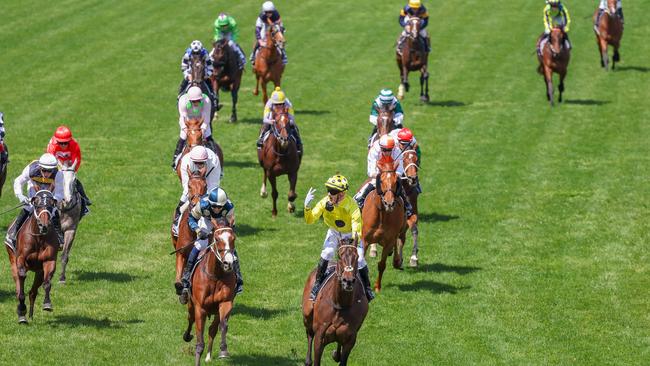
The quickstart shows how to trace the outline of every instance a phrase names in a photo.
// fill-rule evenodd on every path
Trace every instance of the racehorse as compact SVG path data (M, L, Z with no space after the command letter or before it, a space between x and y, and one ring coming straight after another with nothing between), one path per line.
M538 72L544 76L547 93L547 98L552 107L554 104L553 88L552 73L558 73L560 77L559 90L559 102L562 103L562 94L564 90L564 83L570 59L570 51L565 44L565 34L561 27L556 27L551 30L549 42L544 42L538 55L538 59L539 63Z
M266 86L269 81L273 81L275 87L280 86L282 76L285 66L282 61L282 52L285 46L285 39L281 27L277 24L267 27L265 40L261 41L259 49L255 57L255 64L253 70L256 75L256 85L252 95L258 96L259 92L259 86L262 85L263 98L263 102L266 103L268 99L267 88Z
M238 61L238 57L233 48L229 46L227 39L222 39L213 43L213 49L210 55L213 61L214 71L210 78L215 95L215 99L219 101L219 90L230 91L232 98L232 113L230 118L230 122L237 122L237 114L236 107L238 99L238 93L240 86L243 70L239 68Z
M333 342L337 342L337 348L332 354L332 358L341 365L346 365L349 356L356 341L357 334L362 325L368 311L368 303L362 283L358 276L358 255L356 242L351 244L343 238L340 243L338 251L339 259L336 264L335 274L330 277L323 285L315 301L310 300L310 294L316 275L316 270L312 271L308 277L304 288L302 302L303 320L306 330L308 346L305 365L312 365L312 344L314 353L314 362L316 366L320 365L323 351L326 345Z
M386 106L382 106L376 111L378 112L376 128L376 132L371 138L369 142L368 148L370 149L375 141L379 139L381 136L389 134L395 128L394 121L395 107L394 105Z
M38 292L38 288L42 285L45 291L45 297L43 303L43 310L52 312L53 308L50 297L51 280L55 272L59 243L52 222L55 213L56 203L53 194L47 190L41 190L36 193L30 201L33 208L33 212L18 232L17 243L15 252L7 246L13 279L15 280L17 298L19 303L17 307L18 323L27 324L24 286L28 270L35 272L34 281L29 294L29 318L33 319L34 303Z
M608 52L608 45L612 45L614 48L614 53L612 61L612 69L615 69L615 64L620 61L620 56L619 52L620 42L623 35L623 23L621 18L616 13L616 0L607 0L607 8L604 13L599 22L594 28L597 43L599 50L599 55L601 59L601 65L607 72L609 63ZM594 22L596 22L599 10L597 8L594 17Z
M420 193L419 188L419 180L418 176L419 164L416 150L410 148L402 153L404 169L404 177L401 178L403 187L404 187L407 199L412 207L413 216L406 221L411 232L413 241L413 248L409 263L409 267L417 267L418 263L418 215L417 200Z
M274 120L268 137L264 142L262 148L258 150L258 158L260 165L263 169L264 173L263 183L260 191L260 195L263 199L267 197L266 184L267 177L271 185L273 205L272 214L274 218L277 216L277 209L276 202L278 195L276 184L276 177L287 174L290 186L288 197L288 203L287 208L288 212L293 213L295 209L294 201L297 197L295 190L301 160L298 154L295 139L290 136L289 131L289 118L286 106L282 105L274 105L273 110Z
M185 121L185 130L187 137L185 145L177 161L176 168L177 176L181 179L180 163L183 157L190 152L193 147L200 145L206 146L206 148L211 148L207 146L203 137L203 130L201 127L202 121L199 119L189 119ZM214 151L217 156L218 157L223 171L223 153L219 144L215 142L214 147L216 151Z
M178 229L178 236L175 236L173 232L171 233L172 241L175 250L176 258L176 266L175 287L177 295L181 295L182 289L181 277L188 257L196 238L196 233L190 229L188 220L191 209L198 203L201 197L207 193L207 184L206 180L207 166L193 172L189 170L189 166L187 171L189 179L188 184L188 202L179 220ZM174 216L172 214L172 222Z
M213 342L219 329L221 333L219 358L229 357L226 339L229 318L233 305L235 294L236 277L234 273L234 258L236 236L233 229L223 220L216 221L212 220L214 230L211 243L207 250L203 252L202 259L198 263L191 280L192 285L191 300L188 304L188 326L182 338L187 342L192 340L191 330L192 324L196 322L196 333L197 337L195 353L195 365L200 365L200 360L204 347L204 329L207 316L215 315L208 332L209 337L207 354L205 360L207 362L211 361Z
M420 84L421 88L420 99L425 102L429 101L428 83L429 75L427 69L429 53L426 48L425 40L418 39L419 33L421 29L422 21L419 17L410 17L405 28L406 38L401 50L396 50L396 55L397 65L399 69L401 82L398 91L398 97L400 100L404 98L404 93L409 91L410 85L408 81L408 73L411 71L420 71Z
M406 226L404 203L397 194L399 177L396 173L397 162L380 162L376 164L379 171L376 184L376 189L369 193L365 200L362 212L362 236L364 244L364 253L370 244L377 243L383 247L381 260L378 264L378 276L374 288L378 293L381 289L381 281L386 265L386 258L393 253L393 267L402 270L402 251L405 240Z
M206 72L205 70L206 66L204 63L203 56L200 54L195 54L193 53L190 58L191 71L189 83L184 93L192 86L197 86L202 89L205 94L209 96L211 102L210 123L210 127L218 108L217 104L218 100L215 96L212 90L210 90L211 84L209 85L205 80L205 76Z
M61 259L61 264L62 268L59 283L66 283L66 269L69 259L70 252L75 238L77 227L81 219L81 209L82 199L80 194L77 190L75 169L78 162L76 159L72 165L63 165L60 170L63 173L64 183L63 187L64 197L63 201L59 203L60 218L62 231L64 234L64 244Z

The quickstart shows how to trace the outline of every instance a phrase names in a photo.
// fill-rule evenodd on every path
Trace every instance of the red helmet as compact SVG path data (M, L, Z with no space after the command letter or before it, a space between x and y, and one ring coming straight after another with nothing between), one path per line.
M59 126L56 130L54 136L56 141L59 142L69 142L72 138L72 134L70 130L67 126Z
M408 142L412 141L413 137L413 135L409 128L403 128L398 132L397 136L399 141L402 142Z

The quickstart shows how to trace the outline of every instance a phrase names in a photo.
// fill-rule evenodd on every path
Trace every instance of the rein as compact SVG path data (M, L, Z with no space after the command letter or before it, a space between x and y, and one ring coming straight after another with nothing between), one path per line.
M209 246L210 251L215 255L215 257L219 263L223 264L224 259L222 255L219 253L219 249L215 250L215 245L219 240L216 239L216 233L223 231L228 231L234 234L234 230L229 227L222 227L214 230L213 236L214 240ZM214 274L210 273L206 266L202 266L202 272L211 279L215 281L221 279ZM226 254L231 251L228 244L224 250Z

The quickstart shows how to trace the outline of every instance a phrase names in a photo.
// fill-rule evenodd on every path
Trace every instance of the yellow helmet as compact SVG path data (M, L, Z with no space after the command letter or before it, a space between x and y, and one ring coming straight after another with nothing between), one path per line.
M272 105L273 104L284 104L286 99L285 93L282 91L280 87L276 87L271 96Z
M337 190L342 192L348 190L349 187L347 179L343 176L339 174L337 174L329 178L325 184L326 188L331 189Z
M411 8L417 9L421 7L421 0L409 0L408 6Z

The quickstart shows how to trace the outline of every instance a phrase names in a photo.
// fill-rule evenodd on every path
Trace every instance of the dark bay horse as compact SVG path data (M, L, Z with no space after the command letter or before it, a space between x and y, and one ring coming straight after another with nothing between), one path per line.
M319 366L325 346L330 343L337 342L337 348L332 354L332 358L341 365L347 365L347 360L356 341L357 334L363 323L368 311L368 303L362 283L358 276L358 255L356 242L351 244L345 239L340 242L338 250L339 259L336 264L335 274L324 284L315 301L310 301L310 294L315 278L316 270L312 271L308 277L304 287L302 300L303 322L306 329L308 347L305 365L312 365L312 344L314 355L314 365Z
M405 190L406 196L412 207L413 215L406 223L411 231L413 242L413 248L409 263L409 267L417 267L418 263L418 209L417 202L419 194L419 180L418 176L419 164L416 149L410 148L402 153L404 169L404 177L402 177L402 184Z
M0 160L0 198L2 195L2 189L6 180L8 163L9 163L8 158L6 159L8 160ZM8 157L6 142L2 141L4 142L0 142L0 153L4 153ZM1 117L1 112L0 114L0 119Z
M60 169L64 179L64 199L59 203L59 207L61 226L64 236L64 243L61 258L61 274L58 282L62 284L66 282L66 270L69 259L70 253L76 234L77 227L81 219L81 195L77 189L76 178L77 180L75 169L78 162L76 161L71 165L63 165Z
M401 50L401 55L399 50L396 51L396 55L397 65L399 69L401 82L398 91L398 99L404 99L404 93L409 91L410 85L408 81L408 73L411 71L420 71L420 84L421 88L420 99L425 102L429 102L428 81L429 77L428 70L428 52L423 41L419 40L418 37L421 29L422 21L419 17L410 17L405 28L407 35Z
M288 201L287 209L290 213L294 212L295 208L294 202L297 197L295 190L301 160L297 150L296 141L290 136L289 129L289 118L287 108L283 105L278 105L273 107L273 112L274 120L268 137L264 142L262 148L258 150L258 158L260 165L263 169L264 173L263 183L260 192L260 197L267 198L266 181L268 179L272 188L272 196L273 204L272 215L275 219L277 215L277 208L276 203L278 195L276 183L276 177L287 174L290 186L288 196Z
M599 50L599 54L601 61L601 65L607 72L609 63L608 52L608 45L614 46L614 53L612 61L612 69L615 69L615 64L620 61L620 53L619 55L620 42L623 35L623 23L621 18L616 13L617 0L607 0L607 8L604 13L599 22L594 28L597 43ZM596 22L599 10L597 8L594 17L594 22Z
M237 122L237 114L236 107L238 99L238 92L240 87L243 70L238 67L238 57L235 50L229 46L228 39L222 39L213 43L213 49L211 53L211 57L213 61L214 71L210 78L215 95L217 100L219 100L219 90L230 91L232 98L232 110L230 122Z
M365 252L370 244L377 243L383 247L381 260L378 264L379 273L374 287L376 292L380 292L382 276L386 266L386 258L393 253L393 267L402 270L402 251L405 240L406 226L404 203L397 193L399 177L396 172L397 162L381 162L377 163L379 173L377 179L376 189L369 193L365 200L362 212L362 235Z
M187 135L187 139L184 147L178 159L178 163L176 167L177 176L181 179L180 162L185 155L189 153L192 148L199 145L202 145L207 147L203 138L203 130L201 127L202 121L199 119L190 119L185 121L185 131ZM223 171L223 153L221 148L219 144L215 141L215 146L216 150L215 153L219 159Z
M42 285L45 291L45 296L43 304L43 311L53 311L50 297L51 281L56 269L56 263L59 245L57 236L52 224L56 202L51 192L47 190L41 190L34 195L31 200L33 212L18 232L16 249L15 253L7 246L13 279L16 285L16 293L18 301L17 311L19 323L27 323L24 286L28 270L35 272L34 281L29 294L29 318L33 318L34 303L38 292L38 288Z
M377 118L376 133L370 138L368 148L370 149L373 143L381 137L381 136L389 134L395 128L394 123L395 106L391 105L389 106L384 106L380 107L377 111L378 115Z
M234 304L236 279L234 271L234 258L236 236L233 229L223 221L212 220L214 230L211 244L203 253L203 258L198 264L191 280L192 286L191 300L188 304L188 326L182 338L188 343L192 338L191 332L192 324L196 323L196 333L197 339L195 353L195 365L200 365L200 360L204 347L204 330L207 316L215 316L209 328L208 352L205 361L211 361L213 343L218 331L221 330L221 337L219 358L229 357L226 339L229 317Z
M201 197L207 193L207 183L205 178L207 167L205 167L193 173L188 168L188 174L189 178L188 185L188 193L189 197L187 205L180 218L178 229L178 236L175 236L173 232L171 233L172 241L176 256L176 264L175 287L177 295L181 295L182 289L181 278L188 256L192 249L192 245L196 239L196 233L191 230L189 226L188 219L191 210L199 201ZM172 214L172 222L174 215Z
M196 86L202 89L203 93L209 96L211 103L210 123L215 117L216 112L218 108L217 107L218 99L215 98L213 92L210 88L213 85L208 85L205 79L206 71L206 66L204 63L203 56L200 54L195 54L193 53L190 57L191 70L189 83L186 89L183 93L187 92L191 86Z
M553 73L559 74L560 80L558 88L559 92L559 102L562 102L562 94L564 90L564 80L566 76L570 57L570 51L565 44L565 34L561 27L554 27L550 34L550 40L542 45L538 57L539 65L538 72L543 75L547 93L547 98L551 106L554 106L553 85L552 77Z
M255 59L255 64L253 70L256 76L256 85L252 95L258 96L259 92L260 83L261 84L263 95L263 102L266 103L268 99L267 88L267 82L272 81L276 87L281 86L281 79L285 66L282 62L282 51L285 46L285 40L282 29L278 24L267 27L266 36L265 40L261 43Z

